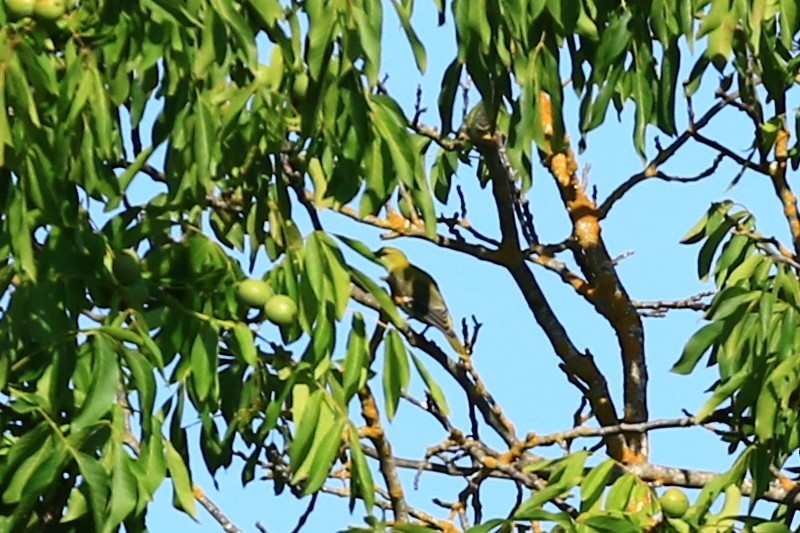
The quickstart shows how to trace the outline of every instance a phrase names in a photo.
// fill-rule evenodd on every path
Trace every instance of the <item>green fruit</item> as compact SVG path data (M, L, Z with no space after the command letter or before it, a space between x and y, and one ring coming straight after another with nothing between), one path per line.
M663 493L660 498L660 504L663 512L667 517L678 518L684 515L688 509L689 505L689 500L685 493L679 489L675 488L670 488Z
M140 279L133 284L122 288L122 303L127 307L141 309L149 297L149 288L146 282Z
M289 326L294 324L297 318L298 312L297 306L293 300L287 296L283 295L276 295L269 299L265 307L265 312L268 319L276 325L285 326Z
M237 297L242 303L250 307L263 307L273 295L272 291L268 282L261 280L251 279L247 279L236 285Z
M15 17L20 18L33 15L34 7L36 3L36 0L5 0L5 4L9 13Z
M292 86L291 95L295 102L302 102L305 98L306 94L308 90L309 82L309 76L304 73L299 73L295 78Z
M66 11L66 4L65 0L35 0L34 12L37 17L43 20L50 21L55 21L64 15Z
M115 255L112 270L114 275L121 284L128 286L135 284L141 279L141 269L138 256L131 250L125 250Z

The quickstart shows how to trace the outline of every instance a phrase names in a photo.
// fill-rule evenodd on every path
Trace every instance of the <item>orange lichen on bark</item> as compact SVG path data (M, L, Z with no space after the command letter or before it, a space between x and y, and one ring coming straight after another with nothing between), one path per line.
M784 475L778 471L776 477L780 484L782 488L788 492L791 492L796 490L798 486L798 483L789 479Z
M392 487L388 490L390 497L393 499L401 498L404 496L403 491L401 486L397 485Z
M641 464L647 462L647 457L644 455L633 450L628 446L624 446L621 456L619 459L622 463L627 464Z
M494 457L490 456L486 456L481 459L481 462L485 468L492 470L496 469L498 465L498 459Z
M785 126L777 132L776 137L774 152L777 164L771 171L771 175L776 194L778 195L783 207L784 215L789 225L793 241L796 254L800 254L800 217L798 217L797 201L796 197L791 190L786 179L786 171L788 155L788 146L790 135Z
M552 104L549 95L542 90L539 95L539 105L541 121L545 135L548 138L553 135L553 127Z
M592 301L613 327L617 335L622 355L625 374L625 420L629 422L640 422L647 419L646 395L646 370L644 363L643 331L640 317L633 307L618 278L601 236L600 216L596 203L587 193L578 176L579 167L573 152L566 143L564 148L546 158L545 163L556 182L563 202L573 225L573 235L582 252L577 258L586 278L591 280L593 286ZM614 457L624 462L641 462L646 460L647 447L645 434L626 434L626 439L633 449L625 446L621 449L615 445ZM544 131L554 131L552 105L549 96L542 92L539 99L540 115ZM594 408L602 424L601 409ZM580 283L570 283L577 289ZM609 440L609 453L613 443Z

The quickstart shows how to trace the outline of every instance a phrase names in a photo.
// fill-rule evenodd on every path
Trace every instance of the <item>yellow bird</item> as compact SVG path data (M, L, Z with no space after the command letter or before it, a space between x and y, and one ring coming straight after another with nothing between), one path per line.
M448 310L440 290L434 279L426 272L410 263L407 257L401 250L391 247L383 247L375 253L389 273L385 278L389 283L393 299L409 316L438 329L447 337L448 341L459 354L466 354L466 350L456 335L454 329L453 320Z

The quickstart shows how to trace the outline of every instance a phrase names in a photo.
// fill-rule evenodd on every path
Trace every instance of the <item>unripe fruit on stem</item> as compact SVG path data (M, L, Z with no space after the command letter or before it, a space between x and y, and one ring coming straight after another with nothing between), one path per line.
M34 7L37 1L33 0L5 0L5 4L8 12L16 18L20 18L33 15Z
M141 268L139 264L139 259L135 252L131 250L123 250L115 255L112 270L114 275L119 282L126 286L133 285L141 279Z
M663 513L668 517L673 518L678 518L684 515L688 509L689 505L689 500L685 493L679 489L675 488L669 488L664 492L660 498L660 502Z
M297 306L293 300L287 296L283 295L276 295L269 299L265 307L265 312L268 319L276 325L285 326L293 325L296 321L298 313Z
M149 296L149 289L146 282L141 279L129 286L125 286L122 290L122 303L128 307L139 309L145 304Z
M272 295L272 291L270 285L266 281L253 279L245 279L236 286L237 298L244 304L250 307L259 308L264 306L268 301Z
M303 102L307 93L309 84L309 78L307 74L303 73L300 73L296 75L293 83L291 93L294 102L299 103Z
M36 0L34 8L34 12L37 17L43 20L50 21L55 21L65 14L66 10L66 4L65 0Z

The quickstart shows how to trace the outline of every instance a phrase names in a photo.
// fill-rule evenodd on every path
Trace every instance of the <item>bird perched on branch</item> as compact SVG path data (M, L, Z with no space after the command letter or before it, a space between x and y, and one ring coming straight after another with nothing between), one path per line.
M410 263L407 257L401 250L391 247L383 247L375 253L389 273L384 279L389 283L393 299L409 316L441 331L455 350L461 354L467 354L466 349L456 335L452 319L437 283L428 273Z

